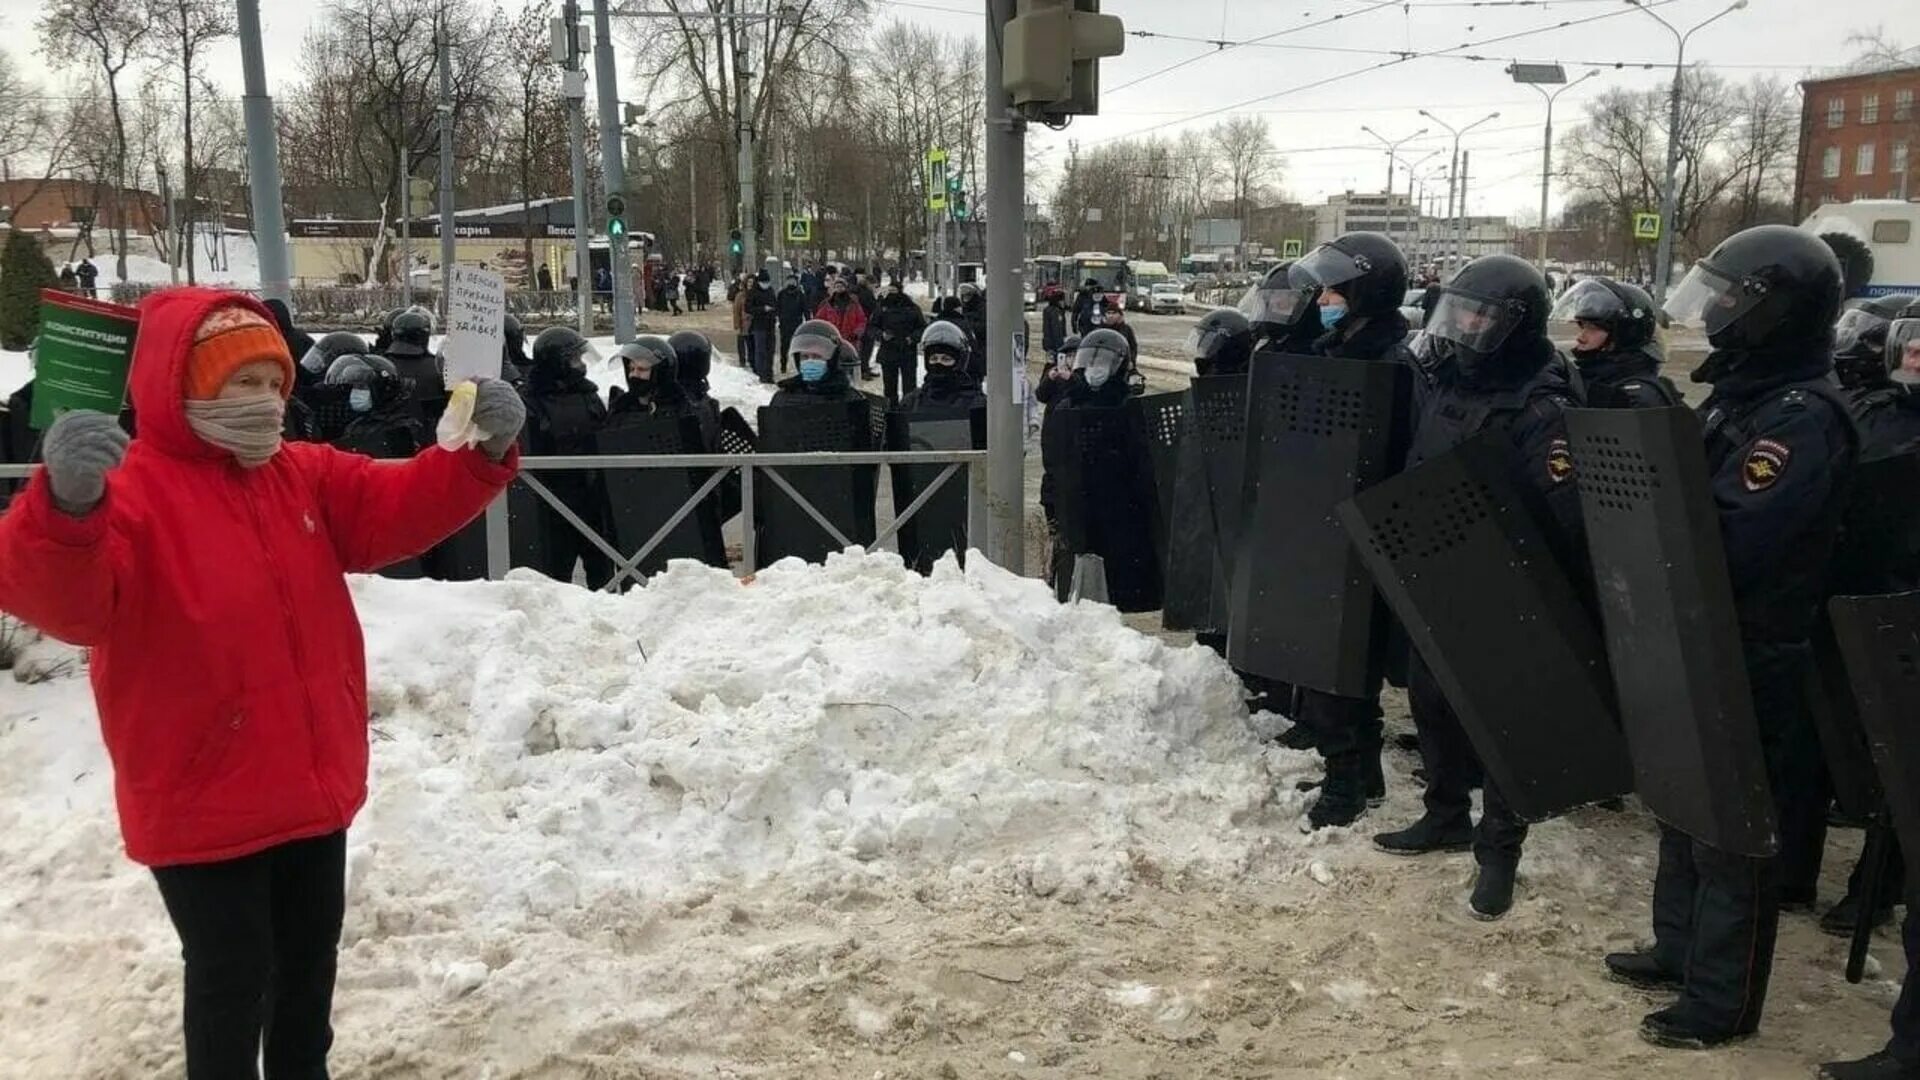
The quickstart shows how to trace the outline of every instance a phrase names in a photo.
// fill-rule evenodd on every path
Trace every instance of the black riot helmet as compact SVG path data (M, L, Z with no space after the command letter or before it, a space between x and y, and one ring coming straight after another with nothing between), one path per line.
M1089 386L1096 390L1115 377L1124 378L1131 366L1131 351L1124 336L1116 331L1107 329L1096 329L1083 336L1074 354L1073 368L1082 371Z
M1346 299L1349 313L1362 317L1377 317L1399 309L1408 287L1408 270L1404 255L1395 243L1382 234L1362 231L1347 233L1315 249L1291 265L1288 279L1298 286L1314 286L1322 291L1335 290Z
M405 357L425 356L430 354L430 341L433 330L433 320L430 313L419 307L414 307L403 310L395 316L392 325L390 342L386 350L386 355Z
M1813 234L1786 225L1764 225L1742 230L1719 244L1706 258L1699 260L1667 300L1664 311L1676 322L1702 327L1715 350L1749 350L1764 346L1804 344L1825 347L1838 316L1844 293L1841 265L1829 246Z
M535 368L555 374L571 369L578 371L585 371L584 357L588 349L588 343L575 329L563 326L554 326L542 331L536 338L530 351Z
M1548 314L1552 305L1543 274L1530 263L1507 253L1482 256L1466 264L1444 287L1425 329L1439 349L1456 357L1463 370L1470 370L1495 356L1545 339Z
M1198 322L1188 336L1185 349L1200 375L1235 374L1245 371L1251 356L1254 337L1248 318L1237 309L1223 307L1212 310Z
M920 343L929 373L943 365L962 372L967 366L972 350L970 338L965 330L951 322L941 319L930 323L922 333Z
M689 330L675 332L668 340L676 359L676 375L681 385L691 392L704 393L708 390L708 382L712 361L712 345L708 338L697 332Z
M1608 335L1608 350L1630 353L1653 340L1657 324L1657 314L1650 296L1636 286L1600 276L1580 280L1562 294L1552 309L1551 318L1556 321L1588 323L1600 326Z
M677 356L668 339L661 335L641 335L616 350L615 354L630 390L647 396L668 382L677 385Z
M359 334L346 331L336 331L327 334L318 340L301 360L301 367L316 377L325 375L334 361L344 356L368 353L368 344Z
M1834 368L1842 386L1848 389L1884 383L1889 370L1887 359L1887 339L1890 325L1917 297L1901 294L1849 301L1834 326Z
M377 326L372 348L376 353L383 353L391 343L393 324L396 318L405 310L397 308L388 311L382 317Z
M526 361L524 329L519 319L511 313L506 313L503 322L504 347L508 357L517 362Z
M1257 334L1279 336L1298 323L1312 308L1317 300L1318 288L1303 279L1298 285L1294 283L1291 273L1294 262L1283 262L1269 271L1265 278L1242 297L1237 309L1248 319L1251 330Z

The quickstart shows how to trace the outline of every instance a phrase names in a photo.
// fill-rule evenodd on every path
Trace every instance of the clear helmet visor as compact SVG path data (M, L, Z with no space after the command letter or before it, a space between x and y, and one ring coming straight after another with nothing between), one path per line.
M1289 270L1289 277L1302 279L1321 288L1333 288L1364 276L1373 267L1363 258L1358 258L1330 244L1323 244L1295 262Z
M1570 323L1583 321L1601 323L1608 323L1626 318L1629 313L1626 305L1617 294L1597 280L1585 279L1570 287L1559 299L1551 310L1550 319L1557 322Z
M1890 378L1894 381L1909 386L1920 386L1920 318L1902 318L1891 321L1888 328L1885 354Z
M1860 347L1861 343L1879 333L1886 332L1892 320L1862 308L1852 308L1842 313L1835 325L1835 350L1839 353L1848 353Z
M1097 342L1090 344L1083 342L1075 354L1073 364L1075 369L1084 371L1088 385L1097 388L1103 385L1126 366L1128 358L1124 345L1116 346L1107 342Z
M840 344L838 340L823 335L813 334L798 334L789 343L789 357L795 361L813 359L833 361L839 352Z
M1185 344L1186 354L1189 359L1196 360L1213 357L1231 340L1232 335L1217 327L1195 326L1188 334Z
M1458 292L1444 290L1425 329L1430 337L1449 342L1475 353L1486 355L1496 352L1512 333L1520 316L1504 304L1485 300Z
M1299 322L1313 302L1313 290L1293 288L1289 286L1269 287L1263 284L1254 286L1245 293L1236 308L1254 325L1275 325L1292 326Z
M1745 283L1722 273L1703 260L1698 262L1669 296L1663 309L1673 323L1701 329L1711 337L1736 323L1764 299L1766 290L1757 283Z

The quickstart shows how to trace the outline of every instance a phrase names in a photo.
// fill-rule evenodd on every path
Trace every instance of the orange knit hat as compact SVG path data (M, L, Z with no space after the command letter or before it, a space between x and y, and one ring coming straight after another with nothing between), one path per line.
M294 364L283 338L272 323L251 309L236 304L215 308L198 326L186 361L185 397L195 400L210 400L217 397L235 371L255 362L276 362L283 370L282 398L290 394L295 380Z

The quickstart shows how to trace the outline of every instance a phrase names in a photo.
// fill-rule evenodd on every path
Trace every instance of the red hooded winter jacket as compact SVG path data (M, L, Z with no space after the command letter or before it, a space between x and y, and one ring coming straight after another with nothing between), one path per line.
M271 319L265 307L249 299L202 287L157 292L142 304L130 388L140 430L121 467L109 474L105 499L83 519L56 510L43 472L0 518L0 607L61 640L92 647L91 675L128 856L152 867L224 860L347 828L367 796L368 751L365 647L344 574L371 571L424 551L475 518L516 474L517 454L497 465L477 449L450 453L435 447L406 462L379 462L317 444L287 443L267 464L251 471L192 433L183 411L184 365L195 328L217 305L242 304Z
M858 349L867 328L867 317L857 298L851 292L844 294L848 303L844 309L836 307L832 296L820 304L813 317L834 325L844 341Z

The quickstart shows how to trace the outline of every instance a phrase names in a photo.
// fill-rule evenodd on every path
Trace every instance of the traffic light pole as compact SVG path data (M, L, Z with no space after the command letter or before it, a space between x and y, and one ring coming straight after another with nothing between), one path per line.
M277 135L271 99L266 89L258 0L238 0L237 23L243 60L244 107L248 162L251 179L249 190L256 237L262 295L287 301L290 288L290 268L282 205L282 186L277 154Z
M1024 406L1016 388L1024 382L1015 378L1016 365L1024 365L1025 357L1016 351L1016 336L1024 337L1022 301L1022 234L1024 227L1025 122L1014 113L1010 97L1003 85L1001 50L992 45L1005 39L1004 27L1015 16L1016 0L987 0L985 33L984 92L987 215L986 262L988 445L988 505L987 558L1018 575L1025 572L1024 531Z
M622 137L616 77L616 68L611 41L609 0L594 0L594 34L593 43L604 182L609 198L625 195L625 180L621 141ZM625 229L615 236L610 228L608 239L615 341L624 344L635 336L635 311Z
M454 144L450 49L446 28L442 25L436 35L440 98L438 104L440 155L440 183L439 202L442 285L439 306L439 319L444 327L450 316L451 272L455 260L453 166Z
M585 139L584 87L576 84L568 93L569 140L572 177L575 262L575 283L578 329L583 337L591 336L593 327L591 259L590 254L591 218ZM567 71L581 72L579 41L579 8L575 0L568 0L563 9L567 27Z

